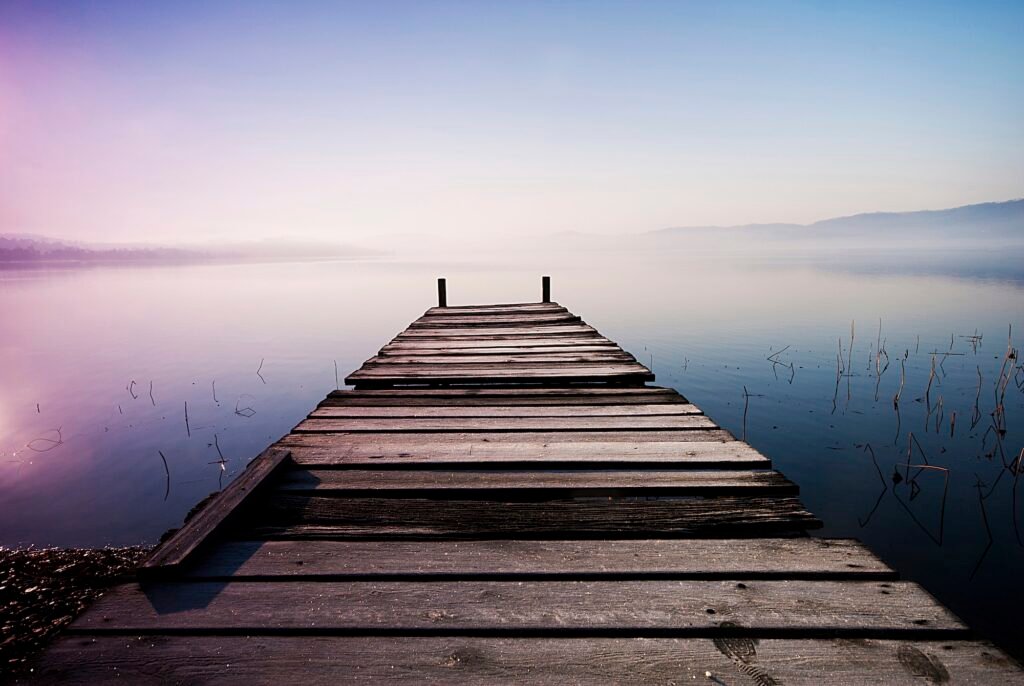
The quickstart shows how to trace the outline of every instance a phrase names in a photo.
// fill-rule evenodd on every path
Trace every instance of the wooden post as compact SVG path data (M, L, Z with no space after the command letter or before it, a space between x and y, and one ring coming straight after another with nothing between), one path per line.
M437 284L438 290L438 307L447 307L446 286L446 278L438 278Z
M542 302L547 303L551 303L550 276L542 276Z

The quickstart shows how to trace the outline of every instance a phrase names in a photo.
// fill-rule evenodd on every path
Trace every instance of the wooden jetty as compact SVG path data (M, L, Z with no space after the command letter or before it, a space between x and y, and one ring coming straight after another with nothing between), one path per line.
M430 309L345 380L355 389L333 392L288 435L275 443L153 553L137 582L115 587L82 615L43 657L37 680L64 683L456 683L708 683L722 684L923 683L1022 683L1019 666L994 646L973 638L965 625L916 584L907 583L857 541L808 537L819 522L799 503L797 487L772 468L769 459L723 430L673 389L651 386L652 372L550 297L547 280L541 303L448 307L442 280L439 307Z

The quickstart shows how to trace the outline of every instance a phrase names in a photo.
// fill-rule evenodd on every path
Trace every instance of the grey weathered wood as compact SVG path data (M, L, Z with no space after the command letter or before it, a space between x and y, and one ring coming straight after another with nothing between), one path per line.
M449 313L461 316L465 314L501 314L519 312L548 311L569 311L565 307L556 302L546 303L533 303L490 304L486 305L464 305L450 306L446 308L429 308L424 315L432 315Z
M629 355L616 346L610 345L580 345L546 346L462 347L456 346L432 347L404 344L389 344L380 349L379 356L388 358L397 357L475 357L494 356L498 357L515 356L577 356L581 353L597 353L605 355Z
M355 396L349 397L330 395L320 405L324 407L332 406L337 407L481 407L499 406L568 408L573 407L583 409L590 407L613 405L686 404L686 400L680 396L624 397L619 398L586 396L545 397L541 396L510 398L477 397L472 399L453 397L424 396L404 398L394 398L386 396ZM381 389L361 389L353 393L371 393L394 389L383 388Z
M421 398L437 398L466 400L472 403L481 398L498 398L509 401L519 399L540 397L561 399L588 398L611 398L620 399L641 397L646 402L652 402L649 398L660 397L683 398L675 389L644 386L577 385L555 386L533 386L521 385L498 385L483 387L470 386L457 388L441 388L381 389L370 391L348 390L339 390L330 392L328 398L400 398L404 399Z
M599 335L584 335L576 337L572 336L520 338L511 339L505 338L491 338L468 337L452 338L415 338L407 339L397 338L386 344L385 349L412 349L416 350L457 348L464 349L480 349L509 347L530 348L559 348L584 346L619 349L618 345Z
M393 432L491 432L524 431L626 431L649 430L653 431L672 430L712 429L717 428L713 421L702 415L657 416L593 416L571 417L507 417L487 418L431 417L406 419L378 418L323 418L319 416L304 420L292 430L297 433L322 432Z
M599 336L594 328L588 325L580 323L573 324L558 324L547 326L515 326L490 328L485 332L481 332L478 328L468 327L461 328L407 329L395 339L440 338L478 337L482 339L495 339L499 337L524 337L528 338L568 336L578 337L582 334L594 334Z
M305 577L405 577L512 578L531 577L728 578L741 580L753 578L874 578L894 581L896 574L858 541L847 539L801 538L721 539L549 540L421 541L390 541L386 546L377 541L227 541L197 559L183 572L188 578Z
M365 537L394 536L417 537L493 537L497 538L626 537L764 535L776 532L796 532L819 527L821 523L806 511L798 498L722 496L711 498L585 498L576 500L514 501L445 499L443 505L433 499L339 498L279 493L270 493L251 514L252 532L258 536Z
M445 382L478 383L505 382L511 379L523 379L539 382L605 381L638 383L653 380L654 376L648 369L636 363L622 364L607 363L598 365L549 363L532 365L522 364L518 365L470 366L460 367L441 365L367 365L346 377L345 384L360 385L372 383L401 384L419 384Z
M368 359L365 365L394 365L398 364L421 365L470 365L483 366L499 364L519 365L524 363L532 365L542 363L583 364L626 363L636 362L634 357L621 351L612 349L606 352L566 352L542 354L508 354L500 355L492 353L481 355L440 355L398 354L378 355Z
M212 631L231 629L236 631L295 630L323 632L434 632L450 634L481 632L546 632L571 635L574 630L598 635L603 631L627 631L634 635L654 632L680 636L725 636L743 633L768 637L777 632L827 636L891 637L901 635L965 636L963 623L914 583L895 581L821 581L617 580L611 581L435 581L425 583L396 581L248 582L162 582L145 585L125 584L110 591L72 625L76 631L157 632L169 630Z
M1005 685L1021 683L1020 667L991 644L972 641L910 641L870 639L616 638L496 638L449 636L393 637L257 636L65 636L49 650L47 663L32 676L35 684L153 684L176 683L251 686L258 683L292 683L301 675L302 684L375 683L430 685L515 683L534 686L572 684L699 684L817 686L824 684L915 686L932 683Z
M770 460L746 444L738 441L645 442L635 443L616 441L563 442L555 441L473 440L468 435L453 441L440 439L442 435L419 436L409 433L386 441L373 434L338 435L334 434L291 434L280 443L292 451L292 459L298 466L331 466L400 465L457 468L489 465L496 469L530 466L556 468L622 466L636 468L765 468L770 466ZM514 434L492 435L506 439L515 438Z
M630 358L612 361L582 362L548 362L533 360L525 360L516 363L504 364L499 360L490 360L473 363L460 363L448 364L442 360L414 363L402 363L387 357L377 357L370 360L350 376L355 377L367 375L397 375L412 378L442 374L481 375L510 378L526 382L536 375L577 377L602 381L607 375L649 373L649 370Z
M535 467L531 470L455 470L317 470L295 469L282 474L273 484L278 492L305 492L323 496L392 497L471 497L470 492L490 498L499 497L588 497L616 495L640 496L771 495L795 495L798 487L777 472L765 470L714 470L636 471L617 469L593 470L543 470Z
M309 415L320 418L348 418L361 417L394 419L413 418L453 418L549 417L642 416L701 415L701 411L694 405L686 403L566 406L511 406L507 405L469 406L363 406L347 404L323 403Z
M477 327L524 326L572 323L581 321L580 317L567 312L536 312L530 313L480 315L471 315L459 316L450 314L446 315L427 315L422 317L410 324L410 328L441 328L450 327L454 328Z
M158 547L141 566L141 572L163 573L172 571L179 566L223 527L230 516L263 485L265 481L290 456L287 449L271 447L250 462L242 474L235 479L217 496L196 513L184 526Z
M507 404L541 403L558 405L569 404L598 404L639 402L643 403L666 402L687 402L685 398L673 389L642 386L596 386L592 385L568 386L520 386L512 388L497 384L492 386L468 386L456 388L382 388L371 390L339 390L330 392L324 402L342 402L358 404L377 404L396 400L403 403L466 404L474 405L486 403Z

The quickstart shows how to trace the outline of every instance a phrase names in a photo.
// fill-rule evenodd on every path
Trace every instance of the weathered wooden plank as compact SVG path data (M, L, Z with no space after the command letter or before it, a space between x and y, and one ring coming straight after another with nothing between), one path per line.
M654 402L648 398L659 397L683 398L675 389L647 386L570 385L560 386L534 386L520 385L497 385L486 387L471 386L455 388L380 389L371 391L347 390L332 391L327 397L340 398L377 398L390 397L406 399L417 398L430 398L463 399L473 402L480 398L498 398L511 401L517 399L541 397L562 399L569 398L613 398L642 397L647 402Z
M472 440L440 441L441 434L423 437L413 434L397 435L411 440L381 440L379 435L292 434L282 439L281 444L291 450L293 463L304 466L356 467L365 465L446 468L486 468L502 469L542 465L551 468L602 468L612 466L639 468L683 469L690 468L769 468L770 460L745 443L734 441L649 442L632 443L617 441L591 442Z
M633 356L621 351L612 350L608 352L599 352L534 354L532 353L499 355L495 354L479 355L430 355L400 354L378 355L368 359L364 364L369 365L467 365L484 366L502 364L533 364L546 363L579 364L629 363L637 361Z
M874 578L893 581L897 574L859 542L849 539L801 538L721 539L545 540L424 541L329 541L227 541L197 559L182 573L189 578L304 577L394 577L525 578L529 577L714 578Z
M620 348L612 345L583 345L541 346L467 347L463 346L427 347L399 344L388 344L379 351L378 356L387 358L398 357L468 357L493 359L497 358L530 356L535 358L554 357L579 357L581 353L593 353L608 356L620 356L629 355Z
M525 406L492 405L475 407L471 406L392 406L384 407L343 404L324 402L309 417L326 418L352 418L359 417L397 419L408 418L453 418L552 417L638 416L695 415L703 414L695 405L684 403L609 405L558 406Z
M971 641L909 641L869 639L613 638L494 638L447 636L394 637L192 636L147 635L143 636L68 636L56 642L32 682L46 684L153 684L176 683L249 686L259 683L291 683L300 675L303 684L380 683L445 685L510 683L532 685L609 683L622 684L667 684L700 683L808 686L843 684L918 686L923 683L964 683L998 686L1021 683L1021 668L991 644Z
M461 316L451 314L443 315L425 315L410 324L410 328L477 327L506 326L522 326L560 324L577 322L581 321L579 316L566 312L533 312L529 313L491 314L482 315L480 314Z
M529 338L567 336L579 337L583 334L592 334L600 336L594 328L585 324L556 324L545 326L520 326L498 327L491 328L484 332L477 328L470 327L458 328L429 328L406 329L395 339L478 337L485 340L492 340L498 337L525 337Z
M627 364L587 365L583 364L565 365L550 363L533 365L522 364L518 365L474 366L461 367L440 365L433 367L425 365L378 365L364 366L347 377L345 383L351 385L369 383L406 384L443 382L447 381L465 383L506 382L511 379L539 382L603 381L640 383L654 379L654 375L643 366L635 363Z
M368 390L364 389L332 391L323 403L367 405L397 404L446 405L464 405L477 406L485 404L502 405L584 405L637 403L646 404L673 402L686 403L686 399L671 389L649 388L641 386L581 386L569 387L524 385L517 388L527 392L517 393L500 385L450 388L385 388ZM599 389L607 392L591 392Z
M438 361L415 363L399 363L387 358L375 358L380 361L368 361L351 376L368 375L382 375L398 374L411 377L444 374L495 376L506 377L526 382L534 375L580 377L621 374L650 373L647 368L632 360L605 362L543 362L526 360L520 363L504 364L494 361L488 361L462 365L446 364Z
M702 415L656 416L591 416L569 417L511 417L485 418L429 417L407 419L377 418L323 418L319 416L302 421L294 428L295 433L326 432L417 432L499 432L532 431L602 431L671 430L712 429L717 428L713 421Z
M141 565L141 571L152 573L174 570L222 528L229 516L250 497L289 456L289 450L271 447L250 462L242 474L235 479L216 497L199 510L186 524L167 540L156 548L152 555Z
M419 350L435 348L462 348L477 349L498 348L511 346L525 348L552 348L582 346L587 346L617 349L621 349L618 345L599 335L587 335L578 337L568 336L551 337L519 338L512 340L505 338L469 338L465 337L455 338L417 338L405 339L397 338L386 344L385 348L415 349Z
M277 492L303 492L319 496L468 498L477 495L489 498L504 497L518 499L535 497L549 499L559 497L592 497L617 495L642 496L794 495L799 491L795 485L777 472L766 470L678 470L670 471L606 469L602 470L543 470L535 467L531 470L401 470L397 469L379 470L358 469L342 470L289 470L275 480L274 487Z
M565 307L555 302L547 303L519 303L449 306L444 308L438 307L432 307L425 311L425 315L438 315L451 314L455 316L460 316L468 314L500 314L520 312L551 311L569 311Z
M593 498L539 501L447 500L442 504L433 499L337 498L279 493L271 493L250 514L255 536L324 537L376 537L380 536L441 537L551 538L609 536L626 537L757 535L817 527L821 525L795 497L755 497L723 496L711 498Z
M299 630L313 632L431 632L451 634L480 632L537 632L572 635L575 631L597 636L603 631L667 634L681 636L709 636L789 634L872 637L965 635L966 627L915 583L892 581L677 580L620 580L612 581L433 581L424 583L397 581L226 582L168 582L120 585L102 597L71 626L78 631L118 632Z
M386 396L364 396L347 398L343 396L329 395L320 406L349 407L477 407L504 406L527 407L573 407L581 409L592 407L612 405L673 404L686 404L686 400L680 396L628 397L616 398L587 396L575 397L566 396L561 398L540 396L511 398L506 399L482 397L472 399L452 397L450 398L425 396L412 398L390 398ZM379 389L360 389L357 393L372 393L393 389L387 388Z

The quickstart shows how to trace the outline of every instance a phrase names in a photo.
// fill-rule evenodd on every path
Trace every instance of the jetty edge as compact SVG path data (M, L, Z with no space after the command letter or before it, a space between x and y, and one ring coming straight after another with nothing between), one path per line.
M152 553L135 581L114 588L77 619L42 657L34 683L333 683L353 681L397 683L641 683L818 684L1023 683L1024 671L1001 650L982 640L917 584L909 583L856 540L813 538L806 533L821 524L798 500L798 487L772 468L769 459L722 429L674 389L652 386L653 372L552 299L547 276L541 302L448 307L446 281L438 282L439 307L431 308L345 380L354 389L335 391Z

